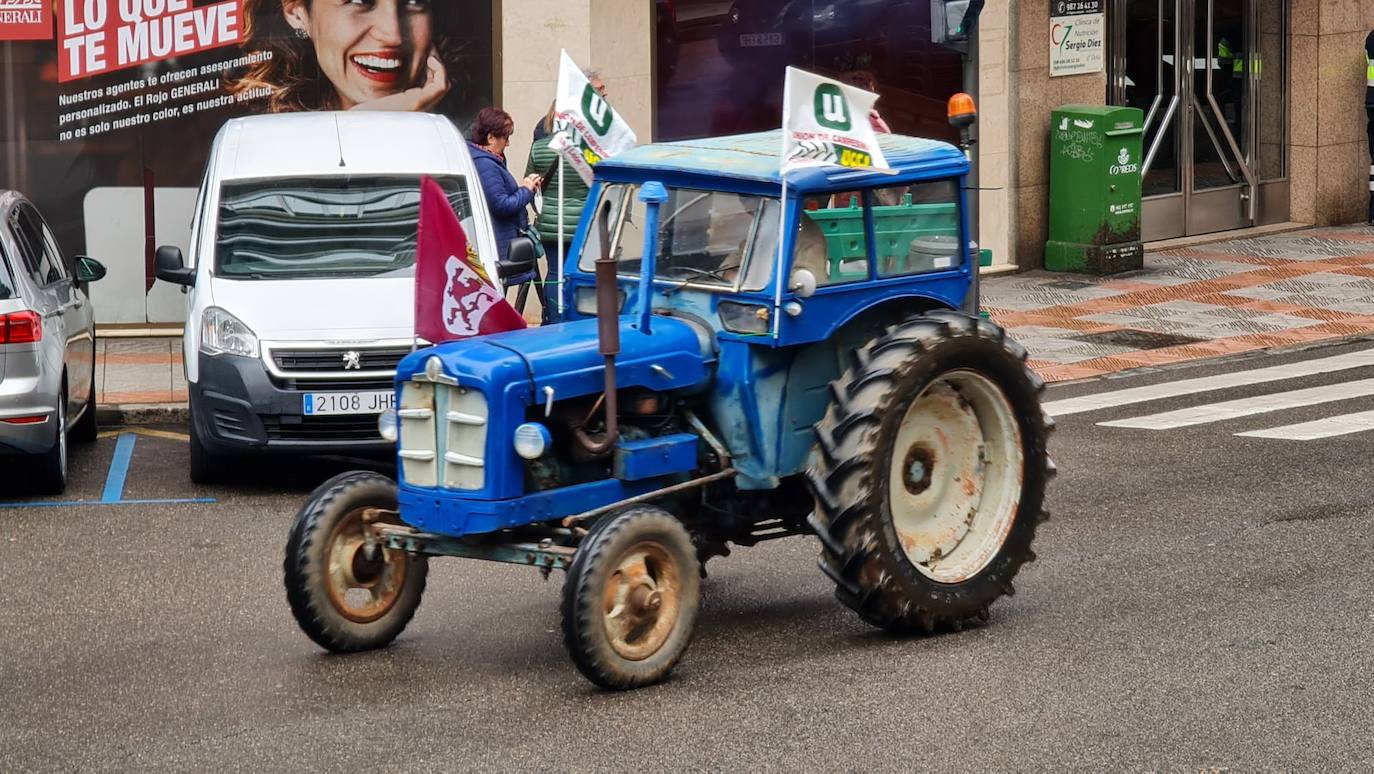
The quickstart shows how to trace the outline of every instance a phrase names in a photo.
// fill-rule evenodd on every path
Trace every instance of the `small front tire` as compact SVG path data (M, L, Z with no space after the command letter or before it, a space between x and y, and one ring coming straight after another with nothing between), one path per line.
M598 686L615 691L650 685L664 678L680 658L689 643L699 605L698 563L692 541L682 523L665 511L651 506L628 507L599 522L582 541L563 587L562 623L565 646L580 672Z
M397 484L389 478L372 472L350 472L334 477L317 488L302 507L289 534L284 567L286 595L293 614L303 631L317 644L332 652L355 652L380 648L390 643L405 629L420 603L426 583L427 557L367 544L364 516L371 508L395 514L397 506Z

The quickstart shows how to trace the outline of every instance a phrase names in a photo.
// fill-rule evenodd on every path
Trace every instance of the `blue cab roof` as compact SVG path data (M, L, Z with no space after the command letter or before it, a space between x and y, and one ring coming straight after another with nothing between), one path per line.
M598 178L616 182L637 182L656 178L669 185L680 182L729 179L744 181L766 190L777 191L781 186L780 165L782 136L780 130L766 132L643 145L597 164L594 172ZM896 175L836 167L806 167L788 172L788 187L800 194L810 190L832 189L838 185L860 187L891 184L896 181L957 176L968 173L969 165L963 153L953 145L941 141L890 134L879 134L879 146Z

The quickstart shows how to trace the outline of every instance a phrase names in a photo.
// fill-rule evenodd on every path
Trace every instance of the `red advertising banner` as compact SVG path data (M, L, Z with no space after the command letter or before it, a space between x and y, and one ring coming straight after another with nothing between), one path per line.
M64 82L238 43L241 37L239 0L232 0L193 7L190 0L68 0L60 3L59 36L59 81Z
M147 244L189 245L189 225L211 142L226 121L240 116L299 111L367 109L429 112L444 115L463 127L480 108L495 103L494 0L0 0L0 188L17 188L37 204L66 254L93 254L111 269L95 290L101 323L179 322L185 307L184 297L165 283L147 284Z
M49 3L45 0L0 0L0 41L31 40L47 40L52 38L53 29Z

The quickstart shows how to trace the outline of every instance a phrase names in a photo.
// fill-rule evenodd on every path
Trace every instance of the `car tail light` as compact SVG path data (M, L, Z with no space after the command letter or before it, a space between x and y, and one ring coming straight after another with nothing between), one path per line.
M32 343L41 340L42 334L41 318L37 313L30 311L24 311L0 315L0 344Z
M21 425L45 423L48 418L48 414L41 414L37 415L33 415L3 418L0 422L4 422L10 424Z

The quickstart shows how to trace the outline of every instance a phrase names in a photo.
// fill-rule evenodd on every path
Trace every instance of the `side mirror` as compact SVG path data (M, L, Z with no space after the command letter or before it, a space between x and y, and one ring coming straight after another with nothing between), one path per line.
M95 259L88 256L77 256L75 260L75 278L80 283L87 283L97 281L103 278L107 272L106 267Z
M532 238L522 235L514 238L510 243L507 258L498 265L498 270L501 278L505 279L513 276L528 273L536 268L538 257L537 249Z
M193 286L195 281L195 269L185 267L182 253L179 247L168 245L164 245L157 248L155 255L155 276L159 279L174 284L184 286Z
M817 288L817 280L814 274L808 269L798 269L792 275L789 285L789 290L794 293L797 297L803 298L807 298L813 295Z

